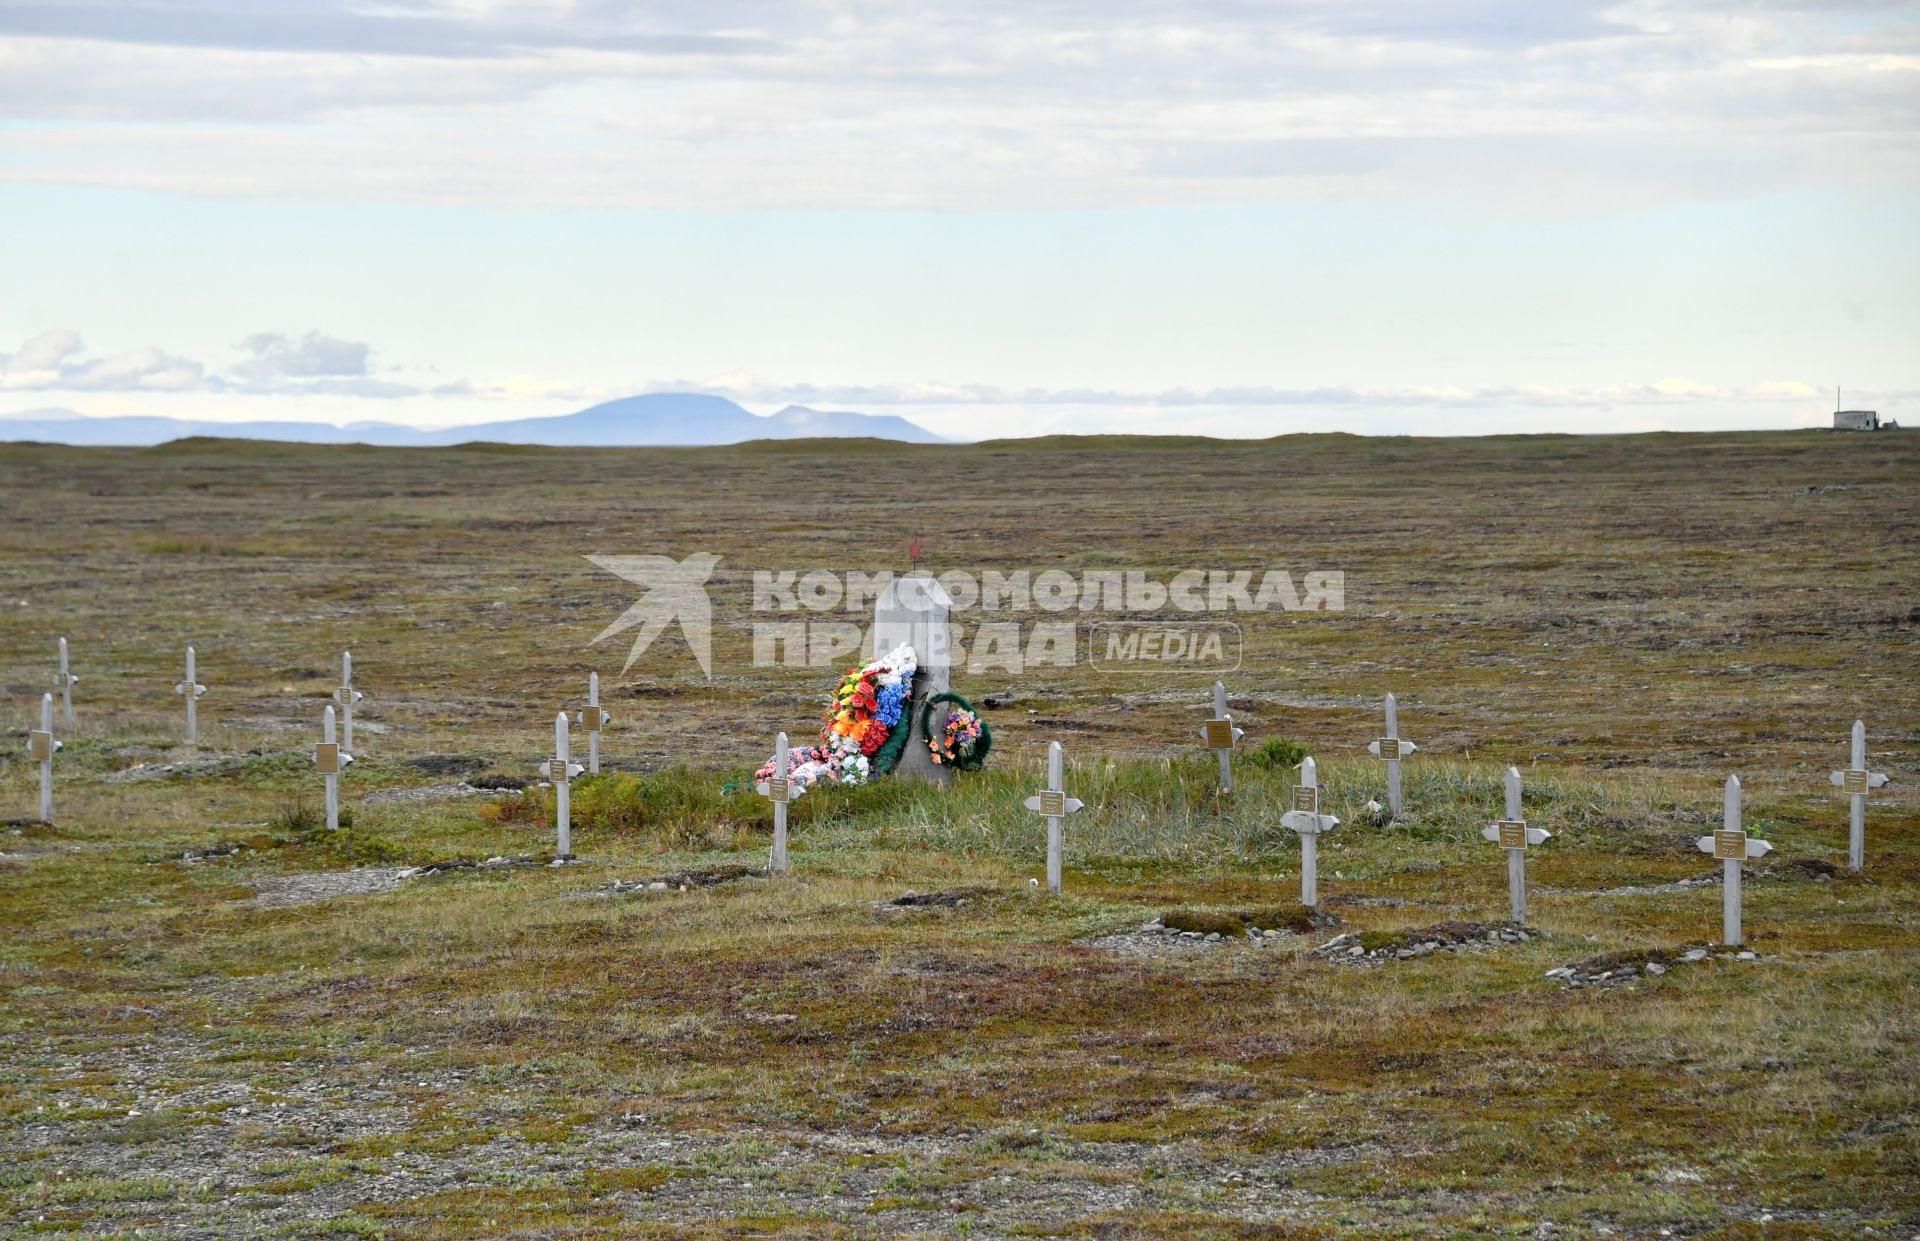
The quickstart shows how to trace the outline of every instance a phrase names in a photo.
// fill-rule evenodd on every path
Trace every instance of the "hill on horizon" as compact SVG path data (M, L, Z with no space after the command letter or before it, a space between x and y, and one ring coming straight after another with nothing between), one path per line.
M561 446L718 446L752 441L826 437L862 437L912 443L951 442L899 416L816 410L794 404L770 415L755 414L723 396L687 393L655 393L617 399L569 414L423 430L386 422L332 423L271 421L232 422L152 416L91 417L63 409L42 409L0 416L0 442L36 441L79 446L150 446L190 437L273 440L288 442L390 446L443 446L476 441Z

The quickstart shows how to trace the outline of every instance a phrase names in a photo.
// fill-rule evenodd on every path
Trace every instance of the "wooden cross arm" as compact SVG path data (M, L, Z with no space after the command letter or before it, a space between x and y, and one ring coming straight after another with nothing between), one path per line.
M366 697L362 692L343 686L333 691L332 696L334 701L345 703L358 703Z
M1867 777L1868 788L1880 788L1890 783L1890 777L1884 773L1868 772ZM1846 787L1849 771L1843 770L1838 770L1830 773L1830 782L1834 785L1840 787Z
M1540 844L1551 838L1553 834L1548 830L1527 825L1525 829L1528 845ZM1500 839L1500 828L1498 824L1490 824L1482 829L1483 838L1490 842L1498 843Z
M207 693L207 686L200 684L194 684L190 687L188 682L176 683L175 692L183 695L189 692L189 687L195 698L202 696Z
M1314 814L1304 811L1289 811L1280 818L1282 826L1301 834L1318 834L1333 830L1339 826L1340 821L1336 816Z
M1398 757L1403 758L1409 756L1417 751L1418 747L1415 743L1402 739L1393 739L1383 738L1369 742L1367 748L1369 753L1377 757L1393 758ZM1383 753L1383 743L1393 743L1397 741L1397 753Z
M1083 809L1084 804L1080 799L1062 796L1050 806L1045 793L1030 796L1024 800L1025 807L1031 811L1053 817L1059 817L1054 813L1057 809L1059 814L1073 814Z
M561 759L548 759L537 768L551 783L554 779L555 771L562 766ZM565 778L570 781L573 777L585 773L585 766L567 760L564 764Z

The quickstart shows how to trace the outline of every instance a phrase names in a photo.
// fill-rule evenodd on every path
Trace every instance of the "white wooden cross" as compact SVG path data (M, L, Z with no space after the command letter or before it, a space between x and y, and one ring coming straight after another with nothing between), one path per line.
M340 777L345 767L353 761L353 756L337 741L335 708L329 704L323 711L323 738L314 755L316 770L324 776L327 829L337 831L339 827L339 799Z
M341 686L333 691L332 697L341 707L341 721L344 745L350 752L354 747L353 713L355 704L363 699L364 695L353 688L353 665L350 651L342 651L342 677Z
M53 823L53 757L64 745L53 736L53 718L52 695L45 692L42 699L39 729L29 729L28 740L28 756L30 760L38 762L40 767L40 793L39 816L41 821L49 824Z
M598 673L593 671L590 676L587 705L577 716L577 720L587 732L589 749L587 770L589 774L600 774L600 736L605 725L611 722L611 715L601 709Z
M1234 726L1227 708L1227 695L1223 682L1216 682L1213 692L1214 716L1203 725L1202 732L1206 747L1216 751L1220 770L1220 785L1223 792L1231 792L1233 788L1231 756L1234 743L1245 735L1243 730Z
M1049 744L1046 784L1042 791L1025 799L1026 808L1045 817L1047 821L1047 890L1058 896L1062 891L1063 849L1063 823L1065 816L1083 809L1083 803L1078 799L1067 796L1064 790L1064 763L1062 746L1056 741Z
M1395 696L1390 691L1384 698L1386 735L1369 743L1367 748L1371 754L1386 760L1388 775L1388 801L1390 811L1397 816L1402 812L1401 777L1401 759L1416 752L1418 748L1413 742L1400 739L1398 733L1397 706Z
M207 687L198 683L196 677L196 654L193 646L186 648L185 680L175 685L175 692L186 696L187 744L197 746L197 698L207 693Z
M1317 765L1310 755L1300 765L1301 783L1293 788L1292 809L1282 815L1281 825L1299 834L1301 847L1301 904L1314 908L1318 903L1317 872L1317 842L1320 834L1337 828L1340 821L1336 816L1321 813L1321 792L1317 780Z
M583 773L584 769L570 759L569 721L566 711L560 711L555 717L554 754L542 767L542 773L553 785L556 798L557 860L572 860L570 829L570 784L573 777Z
M1746 859L1762 857L1774 848L1769 842L1747 836L1742 827L1742 790L1738 777L1728 777L1725 787L1723 827L1711 835L1696 839L1697 848L1723 861L1723 944L1736 947L1742 943L1741 912L1741 886L1743 865Z
M759 782L756 791L770 799L774 813L774 834L770 867L773 873L784 874L789 873L788 846L787 807L792 795L789 778L790 758L790 744L786 733L780 731L776 736L776 742L772 770L768 780Z
M1849 867L1856 873L1864 872L1864 812L1869 790L1882 787L1890 781L1888 775L1867 771L1866 735L1863 721L1855 721L1851 736L1850 768L1831 773L1830 780L1848 795L1850 802Z
M1510 766L1505 780L1505 817L1482 829L1484 838L1506 849L1508 860L1511 922L1523 926L1527 918L1525 863L1526 850L1531 845L1541 844L1551 837L1551 833L1543 829L1528 826L1525 822L1522 809L1522 779L1517 767Z
M61 637L58 644L58 669L54 678L54 684L62 696L65 727L70 731L75 728L72 698L72 687L79 679L71 674L67 638Z

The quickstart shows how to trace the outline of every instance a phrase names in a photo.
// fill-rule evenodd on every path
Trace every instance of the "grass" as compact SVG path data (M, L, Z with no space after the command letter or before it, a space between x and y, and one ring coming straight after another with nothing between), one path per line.
M683 452L337 450L193 443L152 451L0 447L0 488L32 488L50 534L6 543L0 629L5 729L23 728L62 632L73 642L81 725L60 755L56 824L0 830L0 1218L7 1228L222 1235L1420 1237L1905 1235L1916 1215L1916 881L1914 645L1916 437L1780 435L1428 442L1309 437L1249 445L1052 442L905 451L963 497L938 517L853 485L898 454L805 445ZM843 563L872 570L917 532L949 567L1344 567L1350 610L1250 623L1231 710L1248 734L1227 796L1197 738L1212 675L1153 679L1085 667L956 680L973 701L1003 689L992 764L945 795L902 783L810 792L791 807L795 875L764 878L771 814L746 785L777 727L805 736L836 669L747 668L742 628L752 568ZM1730 771L1783 861L1844 863L1845 808L1824 784L1856 715L1868 720L1875 767L1896 777L1869 809L1869 880L1756 867L1745 892L1751 964L1714 957L1623 988L1565 992L1542 973L1574 961L1670 959L1718 931L1719 888L1633 893L1714 869L1690 842L1713 828ZM1535 941L1351 969L1319 960L1298 906L1298 843L1277 823L1307 751L1343 825L1321 843L1322 903L1367 943L1447 921L1504 921L1505 863L1479 830L1501 812L1504 767L1522 767L1527 819L1556 833L1528 856ZM399 800L372 796L490 775L529 776L592 666L614 715L605 773L573 788L575 866L452 870L381 892L276 908L249 900L259 883L350 869L552 853L550 794ZM631 598L581 552L721 552L713 680L669 637L622 676L624 650L587 643ZM341 833L318 826L309 751L340 648L351 644L365 691ZM1044 895L1042 825L1023 805L1056 738L1083 811L1068 820L1065 897ZM1421 752L1405 765L1407 814L1376 826L1363 808L1385 782L1362 752L1389 687ZM1153 918L1221 932L1226 943L1155 958L1088 946ZM201 649L203 748L178 747L177 652ZM35 772L0 759L0 818L32 812ZM696 871L721 881L614 895L610 883ZM880 908L906 891L970 893L967 903ZM1250 946L1246 926L1297 933Z

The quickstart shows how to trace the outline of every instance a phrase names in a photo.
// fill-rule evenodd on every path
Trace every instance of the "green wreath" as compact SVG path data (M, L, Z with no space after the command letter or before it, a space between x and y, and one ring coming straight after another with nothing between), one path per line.
M944 692L930 696L920 707L920 729L923 737L930 739L935 735L932 720L932 708L939 703L951 703L974 714L980 720L980 736L967 756L955 758L951 765L957 770L972 771L983 767L992 744L991 731L987 721L971 703L962 696L951 692Z

